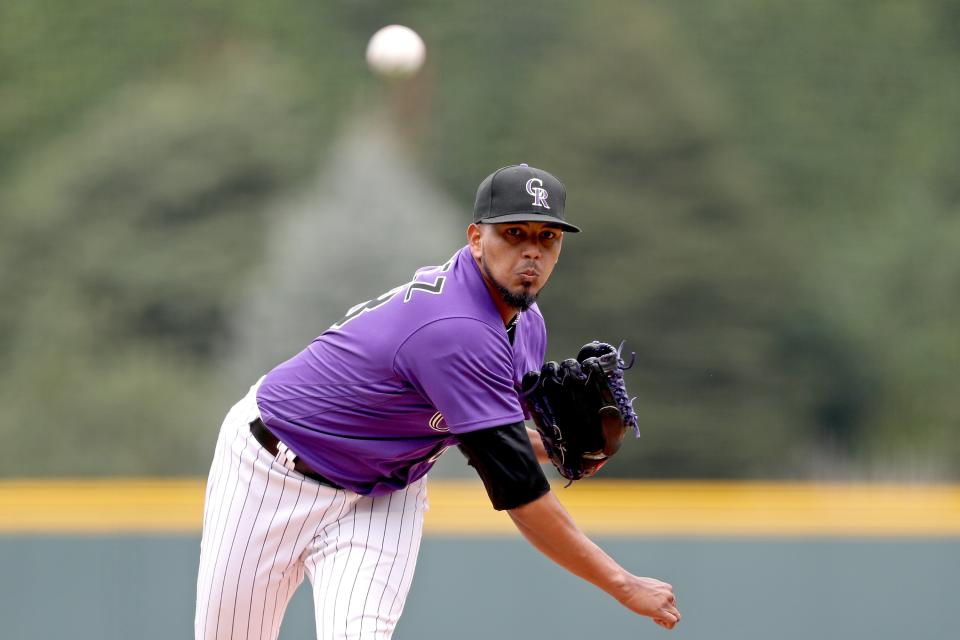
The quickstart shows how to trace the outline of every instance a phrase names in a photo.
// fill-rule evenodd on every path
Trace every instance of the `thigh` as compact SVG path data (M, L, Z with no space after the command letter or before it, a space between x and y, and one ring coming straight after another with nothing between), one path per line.
M339 516L321 529L308 550L306 569L313 585L318 640L358 640L362 638L381 640L390 638L404 606L414 571L422 533L423 514L427 507L425 477L403 490L375 498L365 497L346 503Z
M249 413L235 407L225 421L208 482L198 580L195 628L196 639L233 638L276 638L287 603L304 576L303 553L317 526L316 510L337 493L278 465L249 433Z

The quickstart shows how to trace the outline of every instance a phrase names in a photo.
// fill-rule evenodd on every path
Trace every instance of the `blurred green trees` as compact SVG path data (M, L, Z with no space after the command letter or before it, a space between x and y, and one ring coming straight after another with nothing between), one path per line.
M960 129L960 28L950 2L669 2L527 3L363 2L150 2L17 0L0 6L0 290L6 303L0 307L0 470L5 474L200 473L207 463L217 422L242 390L222 383L261 372L227 372L241 347L228 317L245 302L286 198L312 180L345 123L391 99L416 166L461 205L449 214L465 226L476 183L497 166L523 160L554 171L568 184L568 214L586 233L568 237L561 263L541 302L551 329L550 357L564 357L589 338L626 339L639 358L629 378L645 434L608 466L610 476L960 477L960 414L952 388L960 363L960 193L954 132ZM382 87L363 69L362 50L372 30L392 21L418 28L428 44L429 67L408 87ZM357 301L399 282L397 274L385 272ZM321 253L338 240L318 232L315 249ZM317 334L343 312L315 318ZM398 227L393 243L417 230Z
M0 310L3 363L3 433L25 448L7 452L4 468L27 473L37 461L23 451L42 451L47 469L97 471L104 463L97 451L110 456L105 468L129 473L196 469L203 455L195 451L196 418L214 422L212 366L225 347L226 305L260 259L267 198L296 182L312 152L298 143L309 126L297 76L270 57L253 50L231 50L203 67L173 78L128 84L86 115L76 131L60 137L24 162L3 199L3 266L0 287L13 303Z

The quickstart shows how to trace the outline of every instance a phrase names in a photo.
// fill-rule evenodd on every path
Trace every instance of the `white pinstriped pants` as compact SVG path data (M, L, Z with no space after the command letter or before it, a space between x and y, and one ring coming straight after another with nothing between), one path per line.
M286 467L265 450L249 432L249 422L258 416L255 398L257 384L228 414L221 429L207 484L197 592L195 632L196 640L249 639L276 639L288 602L306 574L312 583L318 640L385 640L391 637L409 591L421 540L423 514L427 508L426 477L393 494L374 498L326 487Z

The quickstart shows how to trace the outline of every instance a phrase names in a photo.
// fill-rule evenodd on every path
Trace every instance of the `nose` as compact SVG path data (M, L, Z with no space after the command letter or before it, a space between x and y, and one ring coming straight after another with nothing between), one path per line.
M534 260L541 258L541 247L536 236L534 236L525 243L523 250L523 258Z

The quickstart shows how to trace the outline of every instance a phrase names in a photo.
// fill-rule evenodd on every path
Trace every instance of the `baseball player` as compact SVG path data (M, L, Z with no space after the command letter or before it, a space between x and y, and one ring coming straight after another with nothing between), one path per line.
M547 347L544 321L535 302L559 258L564 232L580 231L564 219L565 187L553 174L522 164L496 170L480 184L466 245L441 265L418 269L411 280L352 308L306 348L259 379L223 421L207 484L195 620L196 639L276 638L288 600L306 575L313 587L318 639L389 639L402 612L414 571L427 502L426 473L447 447L458 446L481 477L494 509L506 510L521 533L548 558L607 592L626 607L670 629L680 620L672 587L665 582L628 573L581 532L552 493L538 462L548 460L539 436L524 426L525 414L518 391L524 373L541 368Z

